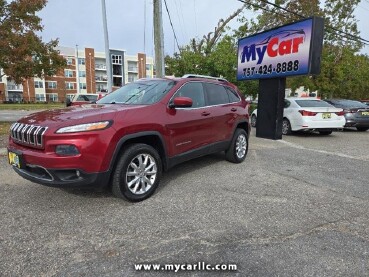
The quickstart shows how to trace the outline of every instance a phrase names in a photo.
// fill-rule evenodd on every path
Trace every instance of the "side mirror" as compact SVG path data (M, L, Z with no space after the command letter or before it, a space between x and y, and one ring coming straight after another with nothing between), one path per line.
M177 108L175 107L182 108L191 107L193 104L193 102L191 98L187 97L177 97L173 99L173 100L169 105L170 108Z
M71 102L70 98L67 98L66 101L66 107L67 107L71 106Z

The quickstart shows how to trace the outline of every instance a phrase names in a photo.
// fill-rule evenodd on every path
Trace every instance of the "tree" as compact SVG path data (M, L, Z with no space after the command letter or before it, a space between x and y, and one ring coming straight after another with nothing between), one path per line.
M58 40L51 40L50 42L44 43L41 38L35 33L42 31L41 19L35 13L41 10L46 4L47 0L16 0L9 2L5 0L0 0L0 67L4 71L2 76L6 75L17 83L22 83L25 79L36 76L41 77L45 75L54 76L57 71L63 68L66 64L65 60L59 55L59 52L55 48L58 44Z

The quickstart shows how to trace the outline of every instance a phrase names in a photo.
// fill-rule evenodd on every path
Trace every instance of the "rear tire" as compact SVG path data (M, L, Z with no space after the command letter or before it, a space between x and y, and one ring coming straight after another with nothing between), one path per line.
M369 128L367 127L356 127L357 131L364 132L368 130Z
M248 150L248 139L246 131L243 129L237 128L232 139L231 144L227 150L226 151L226 160L231 162L234 163L240 163L244 161L246 157Z
M252 127L256 127L257 119L258 118L254 115L252 115L251 118L251 125Z
M162 163L158 152L151 146L144 144L132 144L125 149L119 159L113 174L112 187L112 192L116 197L125 199L134 202L141 201L151 196L155 191L159 184L162 172Z
M319 131L320 135L328 135L332 134L332 131Z
M292 131L290 123L288 119L286 118L284 118L282 122L282 134L285 135L291 135Z

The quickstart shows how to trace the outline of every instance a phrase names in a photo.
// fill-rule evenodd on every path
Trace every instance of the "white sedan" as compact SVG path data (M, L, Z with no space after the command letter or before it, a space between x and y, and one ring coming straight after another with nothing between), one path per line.
M295 131L318 131L322 135L327 135L331 134L333 130L342 129L346 122L342 108L336 108L324 101L314 98L298 98L293 97L284 99L284 109L282 127L282 135L288 135ZM255 109L251 115L251 125L256 128L257 114L257 110Z

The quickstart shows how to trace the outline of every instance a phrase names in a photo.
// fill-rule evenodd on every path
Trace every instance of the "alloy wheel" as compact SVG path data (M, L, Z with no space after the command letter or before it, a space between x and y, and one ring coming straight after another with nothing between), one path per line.
M154 158L148 154L140 154L131 160L128 166L126 174L126 181L128 188L132 193L137 195L147 193L153 185L156 179L157 173L157 165Z

